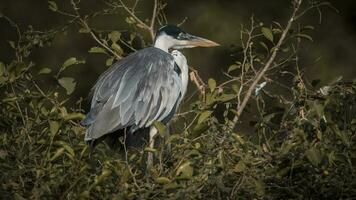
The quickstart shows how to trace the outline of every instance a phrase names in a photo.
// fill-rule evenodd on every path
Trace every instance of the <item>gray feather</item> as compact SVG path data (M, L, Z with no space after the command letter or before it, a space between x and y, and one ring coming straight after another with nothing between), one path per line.
M173 56L157 48L151 47L139 51L121 60L101 75L93 88L94 92L91 106L91 110L84 121L90 126L87 130L85 138L86 141L99 138L116 130L131 127L131 131L150 126L156 120L160 121L173 114L176 108L182 94L182 82L180 77L174 70L175 64Z

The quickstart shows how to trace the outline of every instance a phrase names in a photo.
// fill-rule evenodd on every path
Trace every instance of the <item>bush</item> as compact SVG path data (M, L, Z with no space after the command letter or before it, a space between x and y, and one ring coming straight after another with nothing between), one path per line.
M242 59L229 67L227 71L229 79L219 85L214 79L209 79L208 83L199 82L199 74L195 71L191 72L201 92L196 101L191 104L189 112L177 115L171 135L166 136L162 124L156 123L160 130L161 144L155 149L141 149L116 152L109 149L105 143L100 144L90 158L87 145L83 142L84 130L78 123L84 117L80 99L74 106L67 104L69 96L75 89L76 84L74 79L62 76L62 72L71 66L85 62L72 57L63 63L56 74L47 68L36 71L30 57L31 50L50 44L55 33L49 32L41 34L24 30L18 42L13 42L15 59L9 63L0 63L0 85L1 89L0 114L0 157L1 181L0 192L2 199L76 199L80 198L97 199L306 199L343 199L354 198L356 194L356 179L355 175L356 149L355 139L356 125L356 83L337 81L321 88L309 83L303 76L297 61L297 51L292 51L292 47L300 46L301 38L310 39L301 29L288 30L277 25L267 27L262 24L257 25L253 19L250 29L242 29ZM271 41L282 38L285 29L290 39L281 46L282 52L274 61L273 67L263 76L266 82L257 84L249 98L248 104L241 119L238 112L249 89L243 82L251 84L257 69L264 69L274 51ZM280 74L292 74L293 80L289 82L288 93L281 95L273 94L263 87L276 83L270 75L276 73L275 66ZM145 155L148 151L153 152L156 158L154 166L150 169L145 168ZM45 80L55 80L54 84L45 87L40 85ZM250 129L234 128L238 121L238 126L245 127L249 124ZM260 50L266 47L267 52Z

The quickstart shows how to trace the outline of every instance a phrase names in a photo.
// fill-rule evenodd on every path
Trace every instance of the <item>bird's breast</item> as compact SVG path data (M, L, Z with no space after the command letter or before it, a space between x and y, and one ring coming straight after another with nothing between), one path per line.
M178 74L181 79L182 88L181 92L182 92L181 98L183 98L186 92L188 83L188 66L187 61L185 57L182 53L177 50L173 50L171 53L171 54L174 58L175 63L175 67L179 68L174 70L177 71L175 72L180 71Z

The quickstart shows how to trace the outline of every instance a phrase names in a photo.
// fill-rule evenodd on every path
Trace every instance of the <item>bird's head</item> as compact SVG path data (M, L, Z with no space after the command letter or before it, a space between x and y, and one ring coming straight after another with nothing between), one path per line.
M171 49L181 49L185 48L202 47L212 47L219 46L219 44L210 40L189 34L184 31L178 27L174 25L166 25L162 27L157 31L155 39L154 46L163 50L167 52Z

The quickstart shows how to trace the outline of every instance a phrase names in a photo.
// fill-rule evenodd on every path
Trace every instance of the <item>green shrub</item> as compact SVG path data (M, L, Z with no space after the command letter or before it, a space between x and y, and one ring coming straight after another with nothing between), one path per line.
M260 69L265 65L273 51L271 45L273 41L281 37L282 28L275 25L268 28L263 25L256 25L252 19L252 27L248 30L244 29L242 43L247 42L241 53L246 60L238 61L227 69L229 79L220 84L212 78L203 88L200 95L190 106L190 111L177 117L170 135L160 132L161 144L155 149L141 149L118 152L112 151L102 142L90 157L87 145L83 142L84 130L78 123L84 117L80 99L75 105L67 104L70 93L74 91L76 84L74 79L62 76L62 72L71 66L85 62L72 57L64 62L56 74L52 69L44 68L38 71L29 56L33 48L40 48L44 45L49 45L54 33L50 32L40 34L29 31L23 32L18 42L13 42L14 60L8 63L0 63L0 87L1 91L0 112L0 195L2 199L203 199L348 199L356 197L356 179L355 175L356 149L355 139L356 125L356 83L339 81L320 88L308 83L299 70L296 51L290 49L301 43L301 38L310 38L296 29L287 35L292 39L283 44L283 51L275 61L275 66L284 66L276 70L288 68L288 73L293 75L286 94L278 95L267 91L268 87L274 83L270 75L274 73L273 69L264 76L267 83L259 85L254 91L236 130L233 125L239 104L238 97L248 90L241 83L241 70L246 77L253 77L256 69ZM145 154L149 151L153 152L156 158L154 166L150 169L145 168ZM43 80L54 80L52 85L43 86ZM253 44L248 38L258 34ZM97 52L99 48L92 48L92 52ZM268 52L261 51L265 46Z

